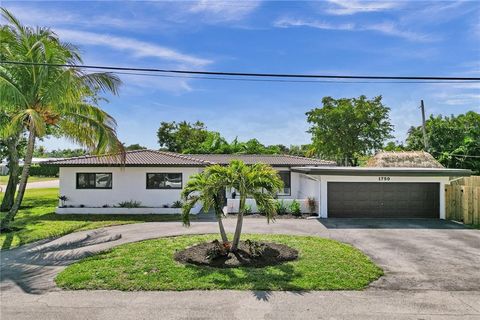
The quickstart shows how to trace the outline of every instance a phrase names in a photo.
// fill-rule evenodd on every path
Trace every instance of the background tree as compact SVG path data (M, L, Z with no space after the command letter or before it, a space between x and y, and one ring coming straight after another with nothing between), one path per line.
M90 153L86 150L81 148L76 148L78 149L58 149L49 151L45 151L44 156L44 157L53 158L67 158L83 156L87 155Z
M327 96L322 99L323 107L313 109L306 113L308 122L311 126L308 132L312 134L312 144L315 152L323 157L334 159L339 163L352 166L357 166L359 156L370 154L382 148L386 139L392 138L391 133L393 129L389 119L389 108L383 105L381 95L370 100L363 95L358 98L346 99L348 98L336 99Z
M405 151L406 149L406 148L403 143L402 143L398 141L394 142L395 141L389 141L383 148L384 151Z
M185 150L195 150L207 139L207 131L203 122L198 121L193 124L185 121L179 123L173 122L161 122L160 128L157 130L158 141L161 148L165 148L169 151L174 152L186 153Z
M32 28L24 26L11 14L6 9L1 9L2 15L7 24L1 27L2 43L0 47L2 57L12 61L33 62L41 65L21 65L1 64L0 69L0 110L12 120L0 128L0 137L13 137L20 132L27 132L28 138L18 192L12 207L1 222L1 230L8 230L11 222L18 211L24 195L37 138L46 137L52 127L57 134L63 136L98 153L123 151L123 147L115 134L116 121L96 105L99 100L99 92L111 92L116 94L120 81L116 76L108 73L86 73L77 68L52 66L53 65L75 65L82 62L77 48L71 44L63 42L48 28Z
M240 142L237 137L230 143L218 132L208 130L204 123L199 121L192 123L184 121L179 123L175 122L162 122L157 132L158 141L161 148L173 152L185 153L214 154L289 154L289 149L283 145L274 145L266 146L256 139L251 139L245 142Z
M132 144L125 147L126 152L127 151L142 150L147 149L147 148L137 143L138 144Z
M426 127L428 143L429 147L427 151L431 153L443 166L450 168L461 168L470 169L480 175L480 114L473 111L468 112L457 116L443 117L442 115L436 116L431 116L426 122ZM410 128L408 134L406 141L406 147L410 150L424 150L422 130L421 126Z

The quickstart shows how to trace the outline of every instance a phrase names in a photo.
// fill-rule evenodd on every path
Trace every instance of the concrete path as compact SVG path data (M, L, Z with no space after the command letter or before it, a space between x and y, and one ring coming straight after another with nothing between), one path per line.
M368 290L352 292L315 292L307 293L218 291L206 292L141 292L129 293L105 291L93 291L64 292L55 287L53 279L65 266L82 258L123 243L173 235L217 232L217 225L213 222L193 222L190 228L183 228L178 222L134 224L75 233L56 239L28 245L1 253L1 267L0 282L2 313L16 319L50 319L68 317L73 319L128 318L159 318L163 319L220 318L231 316L238 318L310 318L314 317L337 318L378 318L386 319L391 315L397 318L410 318L414 315L423 315L427 318L437 317L444 318L456 317L480 319L480 231L467 229L458 224L436 220L333 220L279 220L272 224L267 224L264 219L245 219L244 233L263 233L312 235L335 239L352 244L363 251L385 270L385 276L372 284ZM225 221L227 231L233 232L235 222L232 218Z
M27 189L49 188L58 188L59 186L59 180L57 179L55 180L41 181L35 182L31 182L27 183ZM1 192L4 192L7 186L5 185L0 185L0 188Z

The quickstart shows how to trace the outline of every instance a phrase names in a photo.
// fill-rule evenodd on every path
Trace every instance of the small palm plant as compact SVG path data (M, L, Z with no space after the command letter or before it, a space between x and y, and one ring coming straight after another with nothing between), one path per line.
M217 169L213 166L205 169L202 173L196 174L190 177L182 193L182 197L184 201L182 213L183 221L184 225L189 226L190 222L189 216L191 210L199 201L202 205L204 211L209 211L212 206L213 208L219 225L220 233L223 243L228 244L228 239L223 224L222 219L224 215L223 210L224 203L222 192L226 188L225 180L223 180L217 175L212 175L210 171Z
M189 188L190 180L183 194L189 199L184 210L184 221L188 226L188 213L190 212L189 203L195 203L200 200L209 208L212 203L218 205L219 214L216 208L217 217L221 217L224 213L221 209L224 204L219 201L214 199L227 187L235 189L239 194L239 210L235 232L231 247L231 251L235 252L238 248L242 230L247 197L253 198L266 217L268 222L273 219L276 213L276 209L274 197L279 190L283 187L283 183L277 172L271 166L264 164L247 165L243 162L238 160L234 160L227 166L215 165L207 168L203 173L195 176ZM226 242L226 236L220 218L219 223L222 235L222 240Z

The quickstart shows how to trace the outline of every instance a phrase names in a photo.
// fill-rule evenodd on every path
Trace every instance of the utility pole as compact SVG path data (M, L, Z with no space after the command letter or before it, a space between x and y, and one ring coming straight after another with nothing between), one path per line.
M424 102L422 98L420 108L421 108L422 116L422 126L424 145L424 151L428 151L428 142L426 132L425 114Z

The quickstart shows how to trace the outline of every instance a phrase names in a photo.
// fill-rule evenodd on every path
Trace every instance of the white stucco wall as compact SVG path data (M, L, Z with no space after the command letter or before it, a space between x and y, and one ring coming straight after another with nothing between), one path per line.
M318 189L317 183L312 179L306 179L304 174L299 173L295 172L291 172L291 190L290 195L283 195L279 194L277 199L305 199L309 197L317 197L316 189ZM275 170L280 171L290 171L290 168L286 167L274 167ZM232 190L227 190L226 197L227 195L227 199L231 199Z
M68 197L67 206L70 205L78 206L83 204L86 207L100 207L104 205L114 206L123 201L140 201L142 206L153 207L160 207L166 204L170 205L175 201L180 200L181 189L146 189L146 173L182 173L182 181L184 186L190 175L200 172L203 168L177 167L127 167L123 168L119 167L61 167L59 176L60 184L60 194ZM112 189L76 189L76 174L81 172L90 173L98 172L105 173L112 173Z
M415 183L416 182L422 182L439 183L439 203L440 219L445 219L445 185L449 183L449 177L422 177L400 176L389 176L390 180L388 181L379 181L379 176L356 176L310 175L320 181L320 188L319 192L320 196L319 216L322 218L328 218L328 193L327 186L328 182L369 182L384 183L407 182Z

